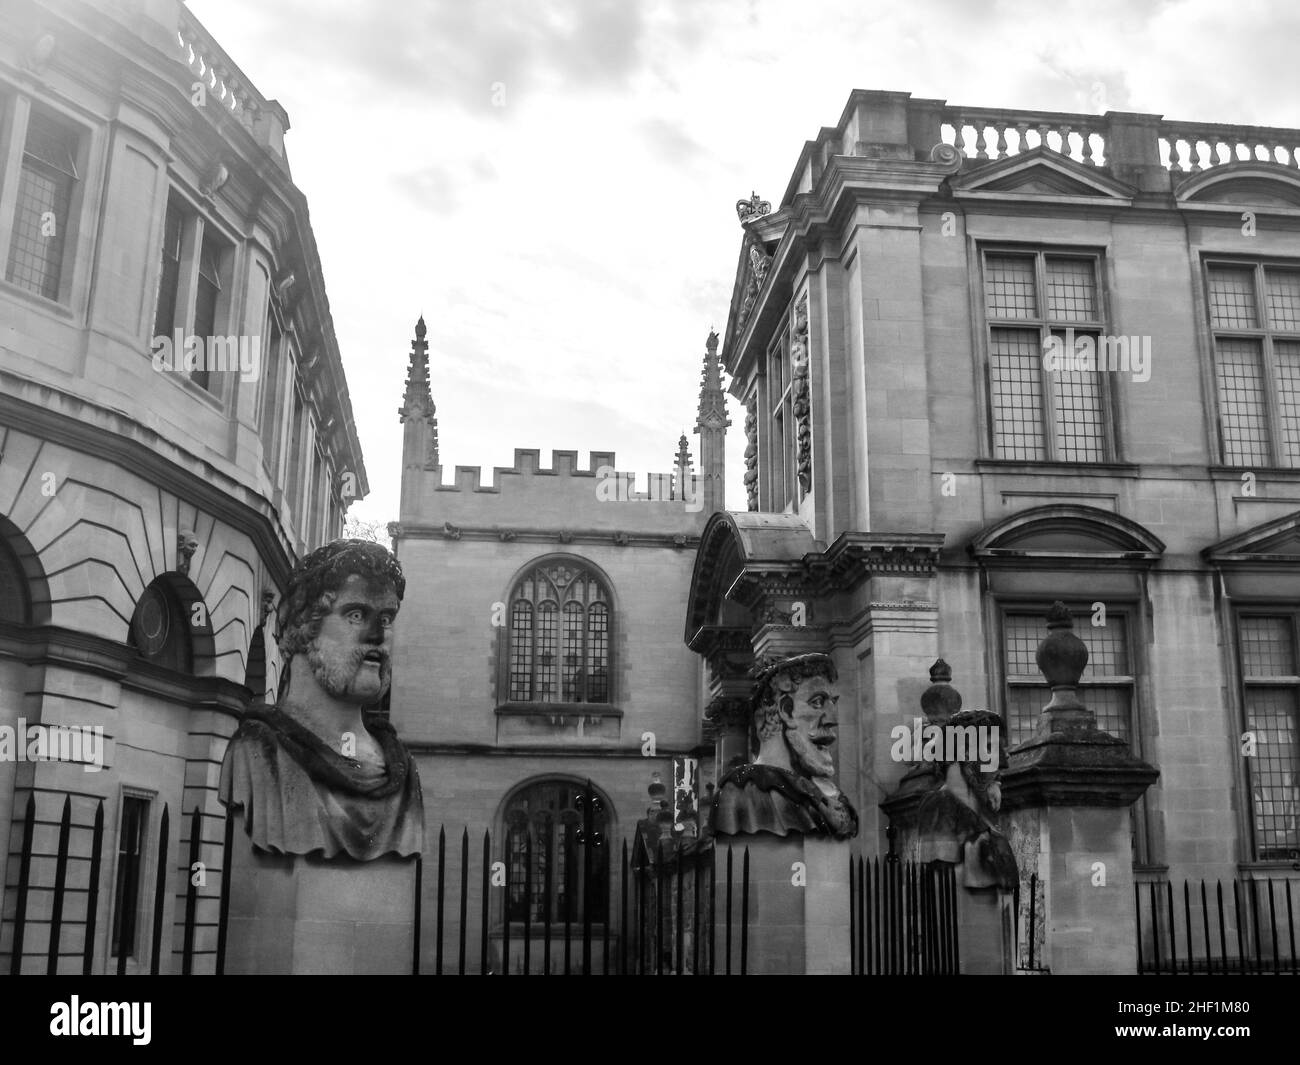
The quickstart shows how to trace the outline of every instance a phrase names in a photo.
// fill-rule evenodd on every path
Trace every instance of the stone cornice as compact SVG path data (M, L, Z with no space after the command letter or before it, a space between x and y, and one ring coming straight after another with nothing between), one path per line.
M598 530L594 529L540 529L533 527L484 526L432 525L417 523L393 522L388 525L389 536L395 541L408 540L490 541L541 544L577 544L591 546L629 546L667 548L677 550L696 549L701 540L698 534Z
M1002 772L1002 806L1004 810L1042 806L1073 806L1110 808L1131 806L1159 777L1159 771L1136 757L1122 740L1093 726L1069 728L1036 737L1009 752L1007 768Z
M901 574L931 576L935 574L945 537L943 533L876 533L846 532L834 541L821 556L811 556L806 560L822 591L850 590L874 574Z
M56 626L28 626L0 623L0 654L9 654L30 666L51 666L100 677L120 684L123 688L155 696L188 709L210 709L238 718L247 707L252 695L245 686L219 676L195 676L160 667L143 659L128 645L88 633Z

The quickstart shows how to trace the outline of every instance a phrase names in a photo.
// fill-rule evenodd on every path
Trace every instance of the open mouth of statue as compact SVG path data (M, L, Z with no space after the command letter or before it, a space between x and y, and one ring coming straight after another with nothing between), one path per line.
M370 663L379 666L383 665L385 658L383 652L375 650L366 653L362 659L362 663Z

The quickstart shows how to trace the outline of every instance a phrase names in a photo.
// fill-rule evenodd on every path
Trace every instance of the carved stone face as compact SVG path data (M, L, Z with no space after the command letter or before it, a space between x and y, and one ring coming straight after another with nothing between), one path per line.
M181 530L178 534L177 543L178 553L181 558L188 561L196 551L198 546L198 540L194 533L188 530Z
M307 660L317 681L330 696L369 704L379 699L388 688L391 678L391 627L401 605L390 582L377 582L353 573L338 591L330 612L321 619L319 634L307 650Z
M838 720L837 713L838 694L834 683L824 676L815 676L803 680L789 697L794 705L789 713L782 709L781 714L785 739L790 751L792 767L798 772L811 777L833 778L834 774L833 745L837 737Z

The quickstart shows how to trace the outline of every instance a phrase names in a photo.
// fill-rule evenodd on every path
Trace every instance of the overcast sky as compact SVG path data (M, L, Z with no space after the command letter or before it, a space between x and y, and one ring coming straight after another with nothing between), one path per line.
M615 451L621 470L668 472L682 430L691 438L705 338L724 324L742 236L733 205L753 190L777 204L804 142L837 121L851 89L887 89L962 105L1087 112L1130 110L1206 122L1300 127L1300 5L1239 0L1041 2L737 0L191 0L190 7L263 94L279 100L292 119L286 142L294 178L307 195L372 490L350 513L383 523L398 518L401 434L397 416L415 319L425 315L444 466L510 466L514 448L565 449ZM743 413L732 399L727 506L743 510Z

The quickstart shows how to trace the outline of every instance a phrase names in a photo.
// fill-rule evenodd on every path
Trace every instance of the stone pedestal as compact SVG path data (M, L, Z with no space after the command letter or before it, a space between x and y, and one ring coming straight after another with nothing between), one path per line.
M392 855L362 863L342 856L327 861L316 856L281 856L255 849L243 833L235 831L231 859L230 901L225 972L234 974L410 974L414 928L415 862Z
M753 974L849 974L850 953L846 930L849 904L848 849L844 842L796 835L781 837L763 833L751 835L718 835L719 860L718 915L718 972L725 972L725 936L725 856L728 845L733 849L732 973L740 972L743 857L747 846L749 853L748 973Z
M1053 974L1119 974L1136 972L1137 944L1131 853L1131 828L1128 808L1091 808L1074 806L1039 810L1040 868L1045 868L1044 963Z
M1052 700L1043 709L1035 737L1011 751L1003 777L1003 803L1027 857L1033 853L1044 888L1044 960L1053 974L1126 974L1136 972L1136 930L1129 807L1158 779L1158 771L1132 754L1125 742L1097 728L1094 715L1074 694L1089 653L1072 631L1073 622L1063 604L1055 603L1047 613L1049 635L1040 645L1035 659L1052 689Z
M1014 971L1013 948L1014 932L1011 896L998 888L970 889L962 887L959 882L956 893L956 917L959 936L959 970L961 974L994 975L1008 975Z

